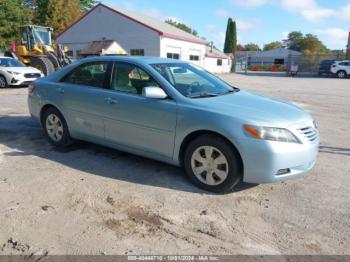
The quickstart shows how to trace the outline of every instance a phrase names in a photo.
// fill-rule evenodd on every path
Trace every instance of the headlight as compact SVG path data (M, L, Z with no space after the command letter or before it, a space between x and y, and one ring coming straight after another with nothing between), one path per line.
M284 128L265 127L261 127L249 125L244 125L244 129L248 135L254 138L264 140L277 141L282 142L297 143L301 143L301 141L292 133L288 130Z
M9 73L13 75L18 75L22 73L10 71L6 71Z

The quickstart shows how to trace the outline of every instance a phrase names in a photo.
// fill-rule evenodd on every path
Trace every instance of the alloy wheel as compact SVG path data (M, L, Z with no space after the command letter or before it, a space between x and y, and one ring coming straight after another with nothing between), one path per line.
M5 88L7 85L5 78L1 77L0 78L0 88Z
M345 72L341 71L338 73L338 77L340 78L344 78L345 76Z

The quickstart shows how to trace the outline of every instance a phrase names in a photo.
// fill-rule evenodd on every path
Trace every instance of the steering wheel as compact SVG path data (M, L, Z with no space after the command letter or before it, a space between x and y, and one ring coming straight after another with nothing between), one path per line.
M199 87L200 85L201 84L197 81L193 82L190 84L190 87Z
M188 95L190 95L197 92L197 91L201 91L199 90L201 86L199 82L197 81L193 82L192 82L189 86L186 91Z

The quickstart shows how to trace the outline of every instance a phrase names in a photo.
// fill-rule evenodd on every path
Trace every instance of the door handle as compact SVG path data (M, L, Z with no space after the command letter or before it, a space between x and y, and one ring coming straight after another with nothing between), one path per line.
M115 99L109 97L105 99L108 104L113 105L118 103L119 102Z
M64 94L64 89L62 88L57 88L56 91L61 94Z

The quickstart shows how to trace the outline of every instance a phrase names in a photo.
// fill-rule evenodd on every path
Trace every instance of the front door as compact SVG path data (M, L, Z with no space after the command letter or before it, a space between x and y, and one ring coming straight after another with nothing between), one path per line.
M140 68L132 64L118 62L114 64L110 90L105 90L105 98L109 106L105 112L105 134L108 141L140 150L154 153L171 158L173 155L173 151L175 134L177 105L175 100L169 99L154 99L146 98L141 95L143 87L148 86L160 86L150 75Z

